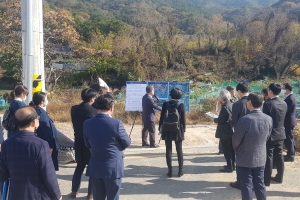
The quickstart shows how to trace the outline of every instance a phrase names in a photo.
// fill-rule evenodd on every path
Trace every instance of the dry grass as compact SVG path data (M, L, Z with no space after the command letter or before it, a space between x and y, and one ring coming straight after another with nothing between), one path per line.
M72 106L76 105L81 103L80 90L70 90L66 91L60 91L53 93L48 94L49 101L49 105L47 107L47 111L52 119L57 122L71 122L70 110ZM208 99L202 104L202 108L197 108L192 110L186 114L186 120L187 124L202 124L213 123L212 119L205 114L206 112L215 110L215 99ZM114 116L115 117L121 120L126 124L132 124L134 120L136 113L134 112L125 112L125 102L116 102ZM141 113L137 113L136 124L142 124L142 117ZM156 118L159 119L160 113L156 113Z
M80 103L81 103L81 99L80 95L81 91L77 90L70 90L66 91L60 91L53 93L48 94L49 104L47 107L47 111L52 119L53 120L59 122L71 122L71 117L70 113L71 107Z
M296 149L299 153L300 151L300 121L298 121L298 124L295 128L294 135L295 137Z

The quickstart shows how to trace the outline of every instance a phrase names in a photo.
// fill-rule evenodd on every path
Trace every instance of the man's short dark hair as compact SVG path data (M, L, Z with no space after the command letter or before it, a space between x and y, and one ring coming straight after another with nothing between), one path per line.
M182 97L182 93L180 89L178 88L173 88L170 92L170 97L173 99L180 99Z
M250 93L247 98L247 101L251 101L252 104L254 108L260 108L262 105L264 99L262 95L263 94L261 94L257 92L252 92L254 93Z
M154 87L150 85L146 87L146 93L149 93L153 91L154 89Z
M263 88L261 92L265 95L267 96L268 94L268 88L264 88L264 90Z
M226 90L230 91L234 90L234 87L232 85L228 85L226 88Z
M25 128L29 127L32 122L39 117L34 108L30 106L26 106L17 110L14 117L16 125L20 128Z
M284 83L283 86L284 84L284 88L289 90L292 91L293 89L292 85L289 83Z
M248 86L244 83L239 83L236 87L236 91L241 91L243 93L248 93L249 91L249 90Z
M97 108L100 110L109 110L113 107L114 103L114 101L113 97L109 94L104 94L106 95L102 95L97 98L96 101Z
M89 102L91 98L95 98L97 95L97 91L91 88L87 88L83 90L82 89L81 95L81 99L82 97L83 102Z
M273 83L271 84L270 84L268 88L270 88L268 89L272 91L274 95L279 95L281 91L281 86L282 85Z
M103 92L102 87L98 84L93 84L89 86L90 88L96 90L97 93L102 94Z

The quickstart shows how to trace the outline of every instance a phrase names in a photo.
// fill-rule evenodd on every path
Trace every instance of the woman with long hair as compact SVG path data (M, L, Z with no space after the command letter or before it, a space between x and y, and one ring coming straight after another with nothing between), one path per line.
M166 160L168 168L168 171L167 176L172 177L172 141L174 141L176 146L176 150L178 159L179 166L178 177L181 177L183 174L183 161L182 142L184 139L184 134L186 126L185 109L184 104L179 102L179 100L182 96L182 93L179 88L173 88L170 92L170 96L172 100L168 102L164 102L162 108L159 124L159 130L161 131L162 135L162 140L165 140L166 152ZM175 111L176 119L178 116L178 129L174 130L169 129L165 126L164 122L168 114L170 115L170 110L171 110Z
M42 92L37 92L33 94L32 102L29 104L34 107L38 115L40 116L39 121L39 126L36 131L38 137L48 142L54 166L56 171L58 171L58 145L57 132L58 132L53 122L49 116L46 111L46 107L48 103L48 101L46 93Z
M26 87L22 85L17 85L14 90L10 93L11 98L13 99L10 103L9 109L11 116L14 116L15 112L20 108L26 106L26 104L22 101L25 101L27 97L29 92L27 88ZM17 126L15 130L7 130L8 132L8 138L14 135L18 130Z

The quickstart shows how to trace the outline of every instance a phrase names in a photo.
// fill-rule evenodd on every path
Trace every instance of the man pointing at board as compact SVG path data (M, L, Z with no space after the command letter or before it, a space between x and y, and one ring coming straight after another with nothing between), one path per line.
M154 109L161 111L163 109L155 103L153 98L152 97L154 94L154 87L152 86L147 86L146 89L146 94L143 96L142 101L142 110L143 108L142 115L143 126L142 133L142 146L145 147L155 148L159 147L155 144L155 119L156 121L155 115L155 111ZM150 138L150 145L147 141L148 134L149 132ZM157 100L157 98L154 99Z

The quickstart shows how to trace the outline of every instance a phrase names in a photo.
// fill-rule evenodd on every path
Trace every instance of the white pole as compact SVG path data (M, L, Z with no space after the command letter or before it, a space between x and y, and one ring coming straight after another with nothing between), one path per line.
M26 35L26 68L25 85L28 89L29 90L29 94L27 100L27 105L32 99L32 85L33 65L33 0L27 0L26 13L26 30L27 28Z
M22 28L22 83L25 84L26 68L26 27L26 0L21 0L21 12Z
M39 14L39 29L40 47L40 67L42 83L42 91L46 92L45 91L45 76L44 59L44 40L43 35L44 37L43 26L43 1L41 0L39 0L39 8L38 6Z

